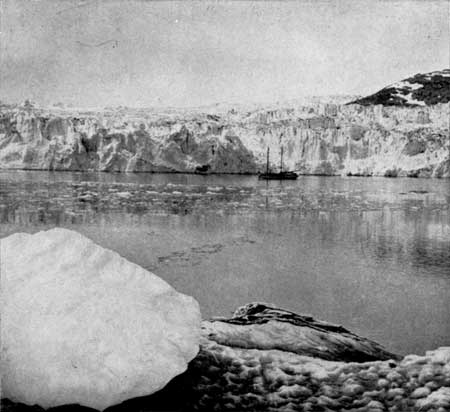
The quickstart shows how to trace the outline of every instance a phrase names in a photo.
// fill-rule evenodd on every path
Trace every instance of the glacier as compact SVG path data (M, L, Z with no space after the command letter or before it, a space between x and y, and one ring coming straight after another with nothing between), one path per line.
M53 229L33 234L17 233L1 240L1 295L2 303L0 368L2 397L30 405L37 404L45 408L68 404L77 404L102 410L130 398L151 394L161 389L175 376L185 371L189 362L197 355L199 348L201 316L198 303L192 298L177 292L168 284L157 276L126 260L116 253L105 249L76 232L65 229Z
M254 106L222 105L204 108L188 109L141 109L123 108L95 110L42 108L31 105L1 105L0 110L0 168L11 169L75 171L217 173L255 174L265 168L267 147L270 151L271 168L279 168L281 148L283 148L283 167L302 174L325 175L408 177L450 177L449 104L442 103L430 106L407 107L311 102Z

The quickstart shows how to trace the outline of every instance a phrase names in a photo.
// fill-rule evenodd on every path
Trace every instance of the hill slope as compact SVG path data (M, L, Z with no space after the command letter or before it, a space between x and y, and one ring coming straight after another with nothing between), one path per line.
M448 103L450 100L450 69L422 74L418 74L388 86L373 94L363 98L353 101L348 104L373 105L381 104L387 106L427 106L442 103Z

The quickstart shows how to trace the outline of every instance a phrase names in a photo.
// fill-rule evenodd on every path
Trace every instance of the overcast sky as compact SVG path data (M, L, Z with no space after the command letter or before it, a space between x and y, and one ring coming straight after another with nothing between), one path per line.
M410 75L449 67L449 3L445 1L306 1L246 2L242 1L176 2L75 0L71 1L25 0L2 0L0 99L7 102L22 101L27 98L45 104L60 102L86 106L122 105L135 106L167 105L190 106L219 102L260 101L275 101L309 95L347 94L367 94Z

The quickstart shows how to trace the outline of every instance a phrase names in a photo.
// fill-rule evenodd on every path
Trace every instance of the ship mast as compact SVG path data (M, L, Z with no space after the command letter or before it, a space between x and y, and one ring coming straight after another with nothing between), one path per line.
M280 172L284 171L283 170L283 146L281 146L281 150L280 163Z
M270 150L268 146L267 150L267 154L266 169L266 173L269 173L269 150Z

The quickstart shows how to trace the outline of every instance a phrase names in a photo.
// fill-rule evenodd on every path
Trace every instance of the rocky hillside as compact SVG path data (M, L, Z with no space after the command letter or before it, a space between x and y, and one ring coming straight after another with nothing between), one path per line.
M445 70L432 72L423 74L418 74L388 86L372 95L351 102L363 105L377 105L379 104L387 106L426 106L450 102L450 68Z
M215 173L257 173L265 168L267 147L269 147L271 168L279 168L281 146L284 150L284 167L302 174L380 176L450 177L449 132L449 105L441 103L430 106L399 107L376 105L321 103L313 102L309 104L292 104L247 108L235 107L188 110L141 110L120 108L93 111L56 108L48 109L36 108L29 104L20 107L0 106L0 168L121 172L192 172Z

